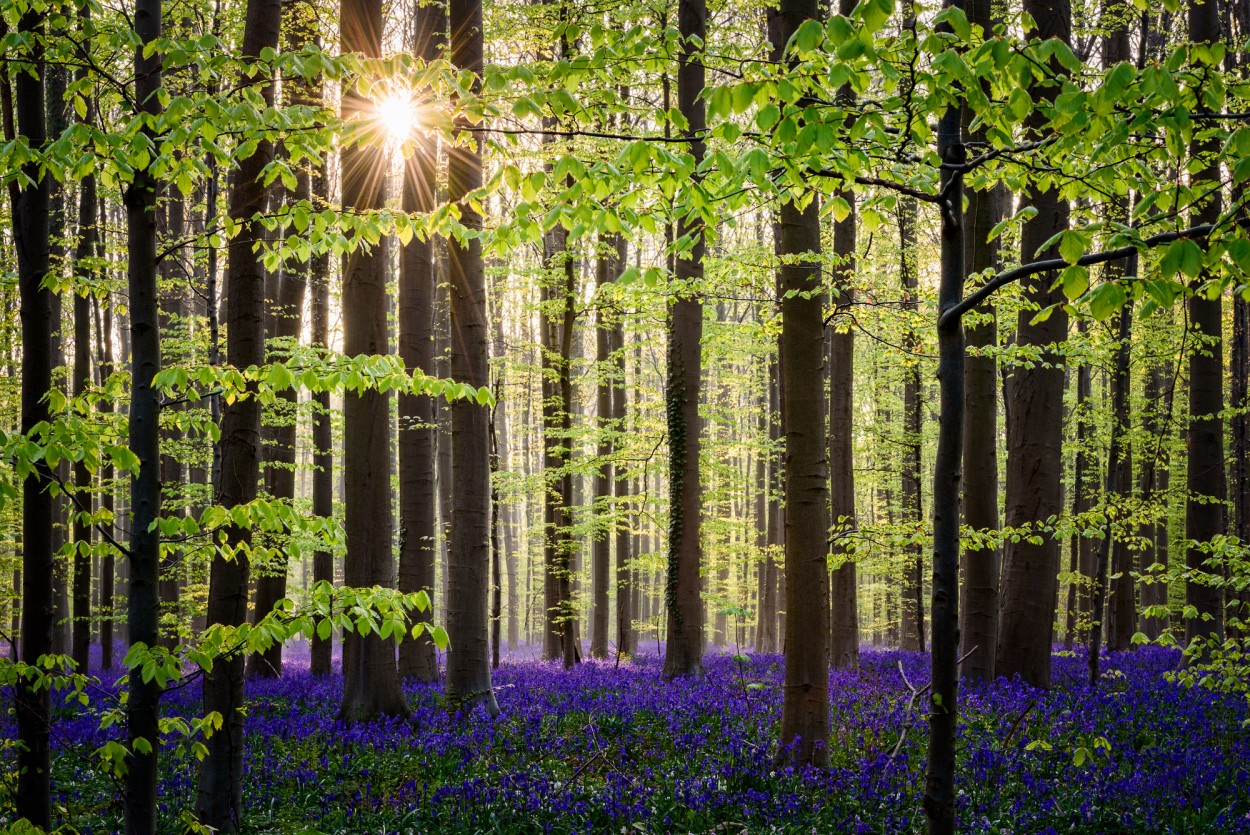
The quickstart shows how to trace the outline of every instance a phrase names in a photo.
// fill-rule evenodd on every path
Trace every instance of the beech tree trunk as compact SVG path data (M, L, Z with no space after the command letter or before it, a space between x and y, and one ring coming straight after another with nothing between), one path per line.
M24 434L50 417L46 395L51 388L53 291L40 286L49 269L49 179L33 162L25 167L26 186L10 185L14 241L17 257L22 345L21 374L21 429ZM54 611L53 588L54 554L52 531L52 497L48 489L51 473L41 464L23 483L22 526L21 661L34 667L41 656L51 653ZM43 829L51 829L49 692L47 688L22 686L15 690L15 709L18 735L16 815ZM30 70L14 74L16 130L32 148L41 148L46 141L43 86L44 76L42 40L47 12L31 4L20 17L17 33L32 38L28 53Z
M242 227L229 244L226 282L227 364L240 369L264 364L265 275L253 243L265 234L256 216L263 211L266 196L261 174L275 153L271 141L261 140L252 155L240 161L231 182L228 209L229 218ZM195 812L198 822L224 833L234 833L242 826L242 787L244 744L244 656L219 659L203 680L204 713L215 711L222 715L225 725L207 740L208 753L201 763ZM254 395L225 405L222 416L220 476L217 503L228 509L254 501L259 477L261 414L258 399ZM253 535L250 530L232 526L227 529L227 542L214 553L210 567L207 625L239 626L247 620L250 562L246 551ZM279 0L249 0L245 17L242 55L253 57L278 46L280 11ZM272 83L261 85L261 93L268 103L273 101Z
M92 561L90 553L84 551L84 547L91 544L92 530L83 513L92 510L93 477L82 460L74 465L74 478L77 494L74 516L73 539L78 544L74 553L72 599L73 607L72 654L79 671L85 672L88 666L92 621L91 598ZM88 175L81 183L79 196L78 241L75 257L75 275L90 276L94 268L90 261L96 254L98 231L96 220L97 189L94 175ZM74 294L74 396L82 398L91 384L90 354L91 350L91 321L89 296Z
M965 241L962 171L952 170L966 161L966 149L959 132L963 118L958 107L950 106L937 125L937 151L942 164L938 208L941 219L941 265L938 306L940 412L939 433L933 484L933 538L931 684L929 695L929 724L928 757L923 803L930 835L953 835L957 827L955 776L958 697L960 509L959 505L964 418L965 346L961 317L943 318L963 298ZM962 9L962 0L951 0L946 5Z
M1011 376L1011 405L1007 413L1006 526L1033 530L1039 523L1059 515L1062 508L1062 461L1063 359L1055 349L1065 338L1069 319L1061 306L1044 322L1034 324L1035 311L1025 308L1017 316L1017 343L1021 346L1041 346L1044 364L1013 369ZM1040 531L1006 543L1001 587L999 632L994 674L1009 678L1017 674L1030 685L1048 689L1051 679L1051 655L1058 590L1059 542L1050 532ZM1069 206L1053 188L1022 195L1022 202L1037 208L1037 215L1022 226L1022 261L1054 256L1053 250L1039 251L1044 243L1069 226ZM1071 40L1071 8L1068 0L1025 0L1024 11L1038 23L1031 36ZM1051 272L1030 277L1023 282L1023 297L1041 309L1063 299L1061 291L1051 288L1056 277ZM1053 100L1058 91L1057 84L1033 81L1029 91L1034 101ZM1034 111L1030 125L1038 127L1041 111ZM1041 544L1028 541L1035 535L1041 538Z
M988 300L964 326L967 351L965 360L963 424L962 491L964 523L973 530L993 532L999 529L998 424L998 366L996 358L984 351L997 345L996 309ZM960 674L969 681L993 681L998 627L998 597L1001 554L997 548L974 550L961 549L960 568L963 580L960 614ZM1003 215L1007 197L1002 186L983 191L966 190L964 271L971 276L999 267L999 239L990 240L990 231ZM998 18L990 0L972 0L965 5L968 21L989 33ZM961 116L966 141L985 141L985 129L971 130L972 115L965 111Z
M902 522L919 528L921 515L921 436L920 370L913 356L905 360L903 400L903 462L900 491ZM923 652L925 648L923 587L923 553L918 543L906 547L907 555L904 571L903 600L902 649ZM914 199L902 198L899 203L900 269L904 312L916 313L918 305L917 298L918 280L915 237L916 205ZM908 329L903 347L914 351L917 343L915 333Z
M834 566L830 578L830 657L833 667L856 670L860 665L857 577L857 566L851 559L847 536L856 526L853 435L854 333L834 315L826 335L829 384L828 455L830 478L830 520L833 533L832 551ZM852 299L858 241L855 193L848 190L839 195L848 203L848 213L841 221L834 219L832 237L834 264L832 268L834 313L849 310ZM854 94L849 84L838 90L838 101L850 106L854 103ZM855 5L852 0L839 0L839 14L849 15Z
M346 552L344 566L345 583L351 587L396 587L390 481L392 445L389 394L374 390L344 394L344 460ZM344 686L341 714L348 722L363 721L380 715L407 716L411 713L400 686L394 642L375 634L365 635L355 632L344 636L343 660ZM342 307L344 351L348 356L389 354L387 263L384 244L371 249L359 248L344 257L342 294L353 302ZM382 142L365 142L341 149L342 201L344 210L374 210L384 206L387 162ZM380 56L383 21L381 0L341 0L340 25L343 51L374 57ZM373 104L349 84L343 90L342 109L344 118L369 118Z
M1171 432L1167 418L1172 400L1169 384L1171 376L1168 364L1154 365L1147 373L1144 398L1147 404L1142 426L1144 436L1155 440L1143 455L1140 471L1140 494L1144 502L1159 505L1156 520L1143 526L1141 534L1147 546L1139 553L1139 570L1143 579L1141 591L1142 614L1138 627L1151 641L1160 637L1168 617L1148 616L1144 613L1149 607L1168 605L1168 585L1163 576L1169 561L1169 542L1166 505L1169 480L1167 445ZM1154 571L1154 565L1159 565L1162 570Z
M316 516L333 517L333 466L334 458L330 395L325 391L313 392L312 433L312 511ZM309 284L311 293L310 318L310 336L312 345L323 349L329 347L329 302L330 298L329 275L329 253L314 256L310 264ZM333 635L324 639L314 635L311 645L310 669L314 676L330 675L332 669L332 655ZM334 561L332 552L320 550L313 553L313 582L334 582ZM329 186L326 161L320 158L311 173L313 193L324 199L328 197Z
M399 397L399 431L398 436L400 497L399 590L408 593L424 590L434 599L437 529L436 510L434 398L404 394ZM407 369L435 376L434 309L435 292L434 243L414 237L401 251L399 286L399 353ZM406 212L432 212L437 202L437 147L433 139L424 139L405 162L402 204ZM426 60L439 59L446 30L446 9L440 4L420 6L413 12L413 52ZM406 639L399 644L399 676L427 682L438 680L437 650L427 634L415 640ZM417 615L427 621L434 615L432 611Z
M1223 589L1214 583L1222 580L1222 565L1206 563L1210 557L1204 545L1226 531L1224 501L1226 497L1222 411L1224 407L1223 382L1223 296L1210 300L1204 293L1194 293L1186 301L1195 346L1189 357L1189 412L1186 523L1186 540L1193 544L1186 548L1186 566L1192 571L1207 572L1213 582L1191 579L1186 583L1186 604L1195 608L1198 616L1185 621L1185 643L1208 638L1222 642L1224 636ZM1189 39L1195 43L1218 43L1222 37L1217 3L1192 0L1188 7ZM1190 176L1207 181L1220 180L1219 163L1209 161L1218 149L1216 139L1204 138L1196 130L1190 150L1194 158L1208 160ZM1192 212L1191 225L1213 223L1221 216L1221 193L1217 188ZM1205 271L1192 284L1196 288L1210 278Z
M700 572L702 560L700 536L702 505L699 464L702 431L699 414L702 368L703 301L695 285L703 279L705 245L702 222L697 215L685 215L678 219L677 238L691 238L691 249L687 255L676 259L675 276L679 289L670 311L667 378L665 400L669 446L669 550L665 597L668 609L666 650L663 671L665 680L688 676L702 676L705 621ZM702 98L706 73L700 55L706 35L707 6L705 0L678 0L678 27L681 39L677 77L678 109L687 122L688 145L696 166L703 159L707 112Z
M452 642L447 655L446 697L453 707L464 709L480 702L492 716L499 711L492 688L488 638L487 592L489 579L491 505L489 451L489 411L472 400L461 400L452 405L452 454L456 492L449 543L447 625ZM467 241L449 240L448 253L453 354L451 360L452 377L459 382L481 388L489 384L485 273L478 237ZM449 9L451 64L474 74L474 93L479 85L483 67L482 8L480 0L450 0ZM461 204L461 221L469 230L480 230L483 219L464 197L482 185L481 143L475 137L468 145L449 148L449 201Z

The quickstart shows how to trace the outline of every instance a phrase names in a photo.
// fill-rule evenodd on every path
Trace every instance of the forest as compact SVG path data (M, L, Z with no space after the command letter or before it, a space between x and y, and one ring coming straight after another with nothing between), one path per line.
M0 0L0 463L0 831L7 833L1250 833L1250 202L1250 3L1245 0L744 0L643 0L626 8L593 0Z

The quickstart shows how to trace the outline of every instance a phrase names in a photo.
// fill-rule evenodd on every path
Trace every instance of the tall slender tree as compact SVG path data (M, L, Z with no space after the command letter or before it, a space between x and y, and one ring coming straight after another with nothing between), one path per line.
M499 713L492 686L488 640L487 592L489 579L491 510L489 447L489 410L472 401L461 399L452 405L452 456L457 495L453 510L448 560L447 624L451 639L447 657L446 694L451 705L462 708L482 703L490 714ZM448 253L452 330L452 377L458 381L479 388L489 384L485 270L478 236L450 239ZM449 0L450 56L452 65L471 74L473 91L480 89L483 66L482 0ZM482 217L467 197L482 185L482 144L475 136L469 143L449 149L448 172L449 201L461 207L461 221L470 233L481 232Z
M998 434L998 363L991 350L998 341L996 311L990 304L964 322L968 355L965 361L963 429L963 521L974 530L996 531L999 526ZM961 674L972 682L993 680L998 624L998 591L1001 554L997 548L961 549L962 601L960 610ZM965 248L965 270L971 276L998 268L999 258L998 239L990 233L1003 214L1006 195L1002 186L983 190L967 189ZM965 7L969 22L990 33L997 19L991 0L969 0ZM967 142L985 141L985 128L973 124L972 114L964 109L962 133Z
M1186 564L1193 574L1186 584L1186 602L1198 615L1185 621L1186 642L1209 636L1221 641L1224 635L1223 591L1218 582L1223 569L1206 563L1212 557L1206 545L1225 531L1225 507L1226 489L1223 428L1223 297L1209 298L1202 292L1194 292L1186 299L1194 346L1189 356L1189 407L1186 523ZM1190 170L1194 183L1212 183L1220 181L1220 165L1215 156L1219 143L1209 130L1196 130L1190 146ZM1221 29L1217 2L1193 0L1188 5L1189 39L1196 44L1220 43ZM1197 193L1191 213L1191 225L1214 223L1219 218L1222 206L1221 189L1207 187L1208 193ZM1192 283L1195 290L1212 277L1206 270Z
M1006 526L1029 531L1029 536L1013 537L1005 543L995 674L1007 677L1018 675L1032 686L1049 687L1051 679L1051 650L1058 596L1059 544L1052 532L1032 530L1061 513L1063 367L1059 348L1067 333L1068 317L1061 307L1043 322L1035 322L1035 312L1027 307L1018 314L1016 340L1019 347L1035 346L1047 361L1018 366L1011 371L1011 405L1007 411ZM1023 262L1046 256L1041 246L1069 227L1069 206L1054 186L1035 187L1021 199L1038 211L1023 227L1021 245ZM1069 0L1024 0L1024 10L1036 24L1032 36L1071 41L1071 6ZM1024 298L1038 309L1063 299L1051 272L1027 277L1024 284ZM1063 74L1056 61L1053 79L1031 81L1029 92L1034 101L1054 100ZM1035 109L1028 120L1034 131L1044 122L1043 109Z
M667 377L665 397L669 446L669 550L665 596L668 609L666 650L663 672L665 679L702 675L705 621L701 578L702 552L700 539L702 504L699 464L702 429L699 412L702 369L703 300L697 285L704 275L704 222L696 208L677 218L677 238L691 241L690 251L675 259L677 293L670 310ZM685 135L697 170L705 150L706 110L703 98L705 71L701 56L706 36L707 6L705 0L678 0L678 30L681 37L677 76L678 109L686 123Z
M14 240L17 256L22 346L21 373L21 430L26 434L50 418L47 395L52 385L52 326L53 292L41 285L49 269L49 176L33 161L24 166L25 183L10 185ZM21 661L37 669L39 658L52 652L54 552L52 534L52 497L48 489L52 477L46 465L38 464L23 483L22 528L22 570ZM18 742L16 813L38 827L51 828L49 690L33 680L24 682L15 693ZM16 130L32 149L42 148L46 140L44 104L44 37L46 9L33 3L20 16L17 33L28 41L28 67L14 74Z
M433 599L437 531L436 510L434 407L432 397L404 394L399 397L399 455L401 528L398 578L400 591L408 593L425 589ZM400 258L399 315L399 352L406 368L430 375L435 375L433 318L435 294L434 251L432 241L413 238L402 250ZM403 209L410 212L430 212L435 208L437 184L437 146L432 138L422 139L404 165ZM413 13L413 50L423 59L431 61L439 59L446 30L446 10L442 2L419 6ZM399 644L399 672L402 677L435 682L438 674L435 646L426 634L417 639Z
M389 395L375 389L344 395L344 480L350 487L345 496L345 582L351 587L395 586L392 503L390 493L392 441ZM348 356L389 354L387 267L384 244L370 248L363 243L344 258L342 294L352 302L343 306L343 345ZM344 685L341 715L350 722L380 715L406 716L411 713L400 686L394 642L375 635L345 634L343 656ZM376 138L344 147L340 154L342 202L344 210L367 212L384 206L387 163L384 143ZM342 0L340 7L341 50L371 58L380 57L383 23L381 0ZM341 109L346 119L370 119L376 106L355 82L344 84Z
M263 365L265 358L264 330L265 276L255 244L265 233L260 219L266 198L263 173L275 154L272 141L261 137L253 153L240 161L231 178L227 214L240 229L229 243L226 282L227 364L240 369ZM200 766L195 814L198 821L223 833L238 832L243 819L244 693L245 662L242 654L218 660L203 681L203 711L220 713L224 726L206 741L208 751ZM251 392L226 404L222 415L217 503L226 508L245 506L256 498L259 478L261 414L258 398ZM214 553L210 567L207 623L235 627L247 622L250 567L248 548L253 533L244 526L227 527L225 544ZM279 0L248 0L245 16L242 55L254 61L278 46L281 12ZM245 76L242 83L256 83L264 100L272 105L274 93L272 78L264 73L258 81Z
M830 479L830 519L833 532L833 556L835 565L830 576L830 658L836 668L859 669L858 581L856 564L851 557L848 534L856 525L853 426L854 392L854 335L841 314L848 313L852 302L858 240L855 193L848 189L836 195L847 202L847 212L842 219L834 219L832 233L831 301L833 308L826 340L829 387L828 456ZM847 108L854 104L855 94L847 83L837 90L837 100ZM854 0L839 0L839 13L848 16L854 7Z

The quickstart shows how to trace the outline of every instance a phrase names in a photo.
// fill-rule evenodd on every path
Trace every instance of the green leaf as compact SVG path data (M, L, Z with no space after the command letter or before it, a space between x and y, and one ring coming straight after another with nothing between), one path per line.
M1123 306L1126 300L1125 290L1116 282L1107 282L1102 284L1089 294L1089 301L1091 313L1097 321L1101 321Z
M1081 230L1068 230L1059 237L1058 248L1059 253L1068 264L1075 264L1086 252L1090 244L1090 234Z

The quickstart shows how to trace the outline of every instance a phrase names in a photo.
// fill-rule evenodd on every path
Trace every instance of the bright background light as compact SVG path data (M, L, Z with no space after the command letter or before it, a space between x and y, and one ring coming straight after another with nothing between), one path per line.
M402 93L391 93L376 103L376 116L383 129L392 140L402 142L410 138L417 126L416 105L410 96Z

